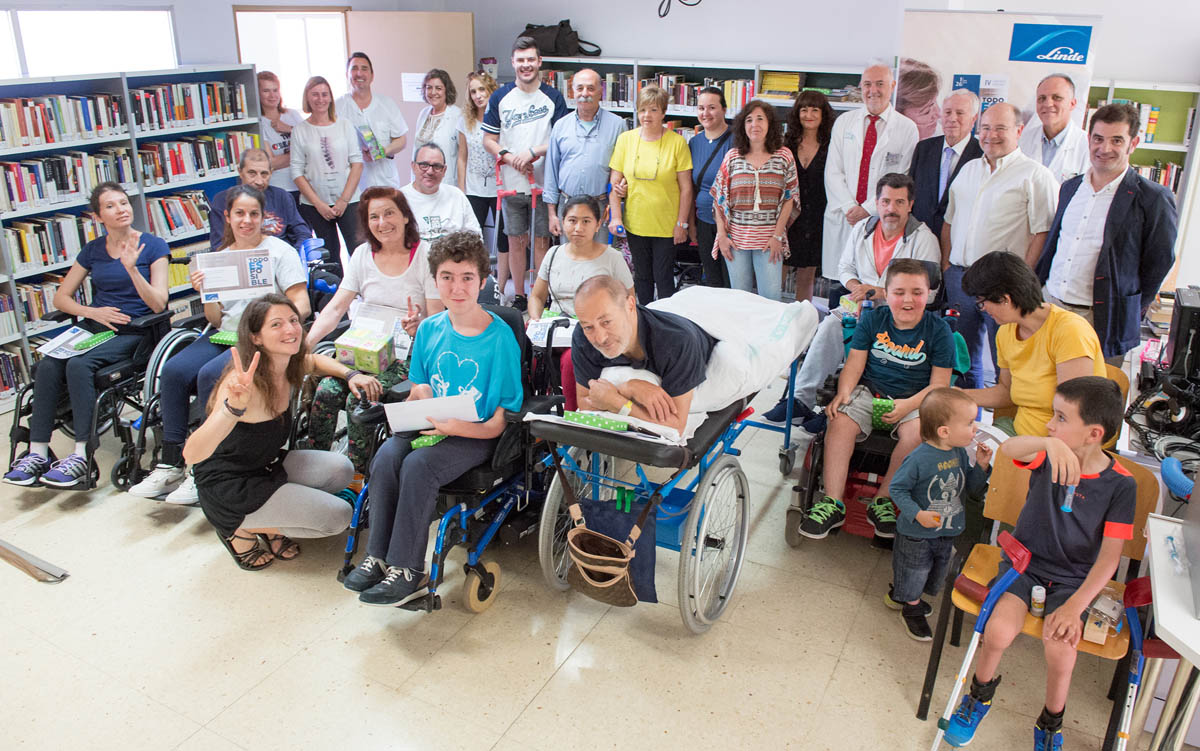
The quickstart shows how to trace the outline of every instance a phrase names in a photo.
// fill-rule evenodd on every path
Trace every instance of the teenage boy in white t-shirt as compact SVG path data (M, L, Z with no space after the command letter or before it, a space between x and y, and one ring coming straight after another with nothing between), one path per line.
M388 96L372 94L371 87L374 77L372 63L365 53L357 51L352 53L347 62L347 75L350 91L335 102L336 113L348 119L358 132L364 167L360 180L359 191L374 186L400 187L401 183L393 159L406 145L407 124L396 102Z

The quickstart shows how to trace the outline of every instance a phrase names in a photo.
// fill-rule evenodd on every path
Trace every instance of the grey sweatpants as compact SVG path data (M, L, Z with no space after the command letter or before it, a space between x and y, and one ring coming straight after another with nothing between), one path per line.
M341 533L348 528L352 511L348 502L332 494L347 487L354 477L354 468L347 456L327 451L307 450L293 450L288 453L283 462L289 481L273 493L263 506L245 517L241 529L278 529L281 534L295 538L313 538L330 536Z

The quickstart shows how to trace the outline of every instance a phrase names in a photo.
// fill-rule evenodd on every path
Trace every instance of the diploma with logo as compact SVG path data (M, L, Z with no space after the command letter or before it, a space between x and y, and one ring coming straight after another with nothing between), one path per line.
M268 251L257 249L253 250L227 250L194 254L192 261L193 268L204 273L201 295L203 303L224 302L255 298L272 291L274 287L273 262Z

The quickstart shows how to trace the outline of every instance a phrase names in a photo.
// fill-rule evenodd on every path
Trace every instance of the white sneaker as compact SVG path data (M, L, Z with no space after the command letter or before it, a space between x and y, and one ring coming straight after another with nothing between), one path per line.
M179 487L165 497L165 502L174 504L185 505L195 505L198 501L198 493L193 475L188 474L186 478Z
M160 464L143 480L128 490L130 494L146 498L157 498L175 490L186 479L186 467L176 467Z

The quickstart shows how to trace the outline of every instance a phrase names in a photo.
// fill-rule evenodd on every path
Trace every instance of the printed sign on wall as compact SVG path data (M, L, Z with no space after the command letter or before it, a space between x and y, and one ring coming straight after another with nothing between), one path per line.
M1040 63L1082 65L1086 65L1092 30L1092 26L1043 24L1014 23L1009 54L1009 61L1036 62Z

